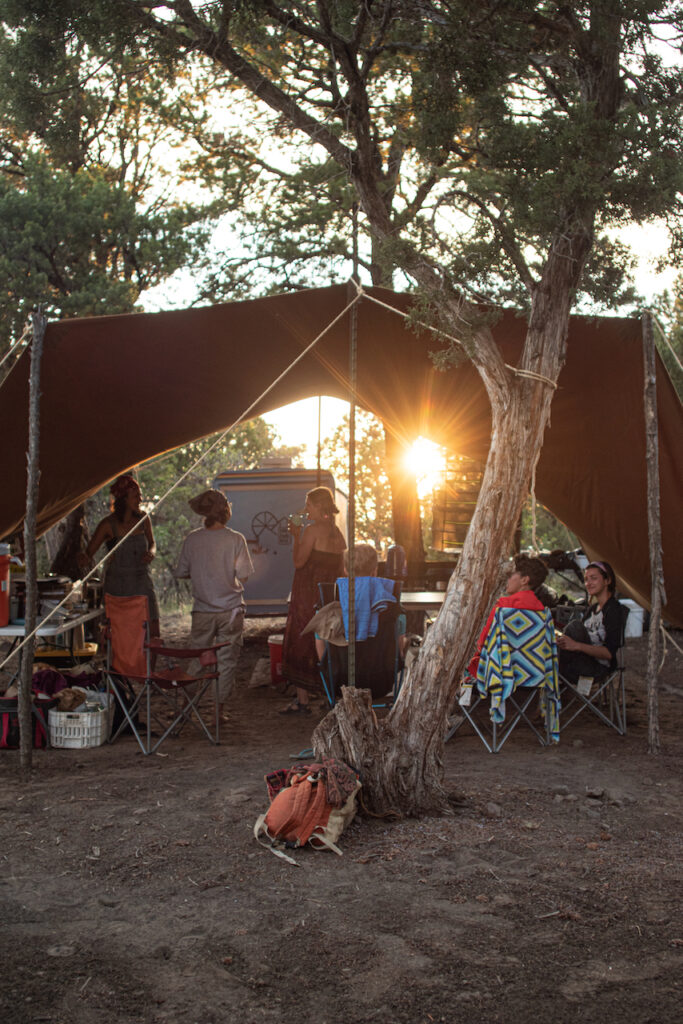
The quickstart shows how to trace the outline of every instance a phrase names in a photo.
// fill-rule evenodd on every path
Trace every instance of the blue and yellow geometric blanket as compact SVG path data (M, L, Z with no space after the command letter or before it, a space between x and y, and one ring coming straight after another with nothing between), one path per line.
M547 608L543 612L511 608L497 608L480 657L477 674L477 687L480 694L489 698L491 719L499 724L505 720L505 700L520 687L537 687L539 691L541 710L545 717L549 737L552 742L559 742L559 712L560 708L558 674L558 664L554 625L550 612Z

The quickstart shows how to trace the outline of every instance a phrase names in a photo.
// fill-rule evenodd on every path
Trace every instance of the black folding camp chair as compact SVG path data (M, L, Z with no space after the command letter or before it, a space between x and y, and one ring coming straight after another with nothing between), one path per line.
M406 632L406 619L398 604L401 590L401 581L393 581L393 589L397 604L379 612L377 634L362 640L357 640L355 646L355 687L371 690L374 708L390 706L397 698L403 678L403 666L400 654L400 637ZM324 640L325 649L319 664L320 676L329 707L333 707L341 693L341 687L348 684L348 647ZM321 600L339 598L338 590L331 591L330 586L321 585Z
M592 676L580 676L576 682L572 682L560 674L559 678L562 707L560 718L560 730L564 731L582 712L587 711L594 715L605 725L613 729L620 735L625 735L627 727L624 670L625 633L629 610L626 605L620 604L621 621L620 626L620 643L616 655L616 667L607 669Z

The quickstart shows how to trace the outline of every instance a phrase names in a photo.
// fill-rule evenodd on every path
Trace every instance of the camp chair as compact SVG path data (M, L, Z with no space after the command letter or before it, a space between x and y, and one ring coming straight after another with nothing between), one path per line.
M447 732L446 740L450 739L465 722L469 723L490 753L498 753L519 723L524 721L543 746L559 740L559 700L557 654L552 616L547 608L543 612L511 608L497 608L479 660L476 680L462 686L459 701L460 720ZM532 719L531 705L538 693L545 729L541 732Z
M123 714L121 721L110 738L110 743L128 727L133 732L143 754L153 754L169 735L177 735L188 722L213 744L218 744L220 736L217 684L218 679L216 651L228 642L204 648L186 648L168 647L158 638L150 638L148 603L145 596L121 597L105 595L107 655L106 667L107 687L114 697ZM211 729L199 707L201 699L213 684L214 688L215 720ZM176 662L186 662L199 661L200 670L205 668L208 674L192 675L178 668ZM140 723L139 713L144 708L147 721ZM166 667L157 668L160 659L168 661ZM166 718L162 717L159 706L167 713ZM153 725L159 729L159 733L153 732ZM172 719L168 723L169 708Z
M626 735L626 707L624 669L625 630L630 608L620 604L621 621L620 626L620 642L616 654L616 667L612 669L605 668L604 672L593 677L580 677L574 684L560 674L559 678L562 710L560 717L560 731L564 730L585 710L591 712L604 724L613 729L620 735Z
M380 708L393 703L398 695L402 681L403 671L400 657L399 638L406 632L406 619L403 613L393 615L393 608L379 613L377 634L366 639L355 641L355 687L370 689L373 694L373 707ZM348 684L348 647L325 641L325 649L319 665L320 677L329 706L334 707L342 686ZM339 601L340 595L337 585L332 593L329 585L320 585L321 602L326 598L325 604L334 597ZM392 581L394 595L398 603L401 590L401 581Z

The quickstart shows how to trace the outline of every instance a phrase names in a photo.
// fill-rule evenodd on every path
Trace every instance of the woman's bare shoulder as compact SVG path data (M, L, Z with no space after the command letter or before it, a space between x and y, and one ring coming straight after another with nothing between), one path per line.
M115 518L113 512L99 521L92 535L89 545L91 555L104 541L115 536Z
M335 526L335 544L336 542L335 550L341 552L345 551L347 547L347 543L340 529Z

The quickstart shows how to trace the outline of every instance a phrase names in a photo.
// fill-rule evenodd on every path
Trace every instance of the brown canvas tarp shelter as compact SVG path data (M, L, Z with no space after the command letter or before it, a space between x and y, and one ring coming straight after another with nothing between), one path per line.
M49 324L45 337L42 376L39 509L38 528L41 533L116 474L159 453L221 429L235 421L348 304L352 293L342 285L253 300L174 312L71 320ZM570 328L568 352L536 476L536 496L577 534L589 548L614 565L624 585L647 607L650 590L647 520L641 322L635 319L573 317ZM487 397L475 370L467 363L446 372L435 371L428 352L439 347L432 334L415 335L396 314L363 297L358 309L358 401L409 442L420 434L475 459L484 459L491 430ZM680 542L680 516L683 505L683 413L664 366L657 364L662 528L668 620L683 627L683 546ZM29 357L23 355L0 390L0 430L4 480L0 516L0 537L20 527L25 503ZM347 313L249 414L259 415L299 399L320 394L348 398L349 321ZM493 329L507 363L514 366L524 337L525 322L508 311ZM374 288L369 293L402 310L410 309L411 298Z

